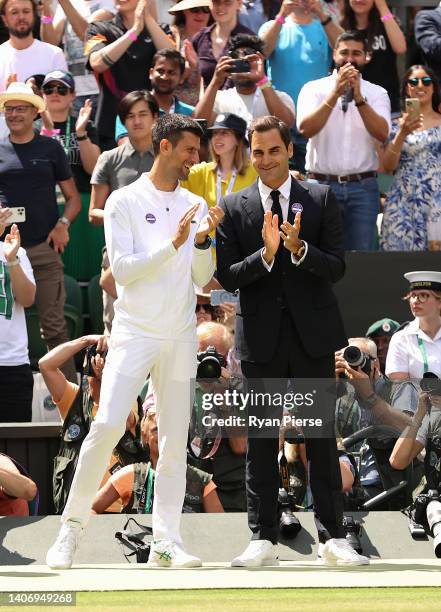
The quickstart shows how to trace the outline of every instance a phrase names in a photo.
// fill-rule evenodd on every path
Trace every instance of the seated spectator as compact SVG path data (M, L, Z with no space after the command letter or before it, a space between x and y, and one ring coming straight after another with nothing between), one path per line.
M390 341L393 335L400 327L399 323L389 318L385 318L372 323L364 335L374 341L377 347L377 355L381 373L385 375L386 359Z
M299 131L308 139L306 166L309 178L331 186L343 210L344 241L346 250L370 251L374 248L377 215L379 211L380 197L377 179L377 171L379 164L375 141L385 142L390 129L390 103L386 90L365 80L360 76L367 61L367 48L365 38L358 32L346 32L338 38L334 52L334 60L337 68L331 76L305 84L300 93L297 110ZM353 89L353 100L349 101L345 93L349 89Z
M404 299L408 300L410 309L415 319L394 335L391 340L386 361L386 373L391 380L421 379L426 372L431 372L441 378L441 271L418 271L416 272L409 272L404 275L410 284L409 290Z
M391 103L392 113L400 113L400 89L397 65L397 56L405 54L407 49L406 38L389 7L386 0L367 0L363 2L356 0L344 0L341 24L345 31L358 30L368 42L370 59L363 71L363 78L368 81L384 88L388 93Z
M426 10L422 10L415 16L415 38L424 55L425 62L436 74L438 81L441 81L441 2L440 6Z
M76 95L74 78L69 72L54 71L47 74L42 85L43 98L46 104L46 111L43 115L43 134L57 139L62 145L68 158L77 188L80 193L82 209L76 223L71 230L71 244L67 246L63 255L66 273L80 280L88 280L98 272L101 261L101 251L104 241L103 229L91 228L88 222L88 215L90 200L90 177L100 154L97 134L90 120L92 112L92 101L87 99L77 118L72 113L72 108ZM87 256L80 258L77 251L80 242Z
M34 133L33 123L37 114L45 110L45 104L41 97L34 94L30 86L17 82L12 82L7 91L0 94L0 108L5 114L10 136L0 141L0 199L3 205L15 206L19 204L25 208L26 218L20 229L22 244L26 249L36 280L36 305L43 338L50 349L68 340L68 333L64 316L65 295L63 265L60 256L69 241L69 227L81 210L81 201L72 174L68 159L60 143L51 138ZM65 202L64 214L60 217L57 205L56 186L61 189ZM66 375L71 380L76 380L75 363L71 360L64 366Z
M150 71L150 80L152 89L151 93L159 107L159 114L176 113L189 116L193 114L195 108L180 101L175 94L176 89L182 81L185 69L185 61L178 51L169 49L163 49L155 54ZM127 133L119 118L117 118L116 125L115 138L118 143Z
M194 49L199 59L198 67L203 81L204 88L207 88L213 77L217 64L221 57L227 55L230 39L234 36L241 33L254 34L250 29L240 24L238 20L238 15L243 0L211 0L211 12L214 22L213 24L201 30L191 41Z
M115 126L118 104L128 92L149 88L149 72L153 57L157 50L165 48L173 48L170 28L165 25L160 26L156 21L153 5L150 0L129 0L118 5L118 12L111 21L102 21L90 24L87 35L86 52L89 67L98 75L100 91L96 123L102 150L112 149L115 145Z
M295 119L295 113L294 104L290 96L282 91L276 91L265 74L264 66L263 43L258 37L245 34L240 34L235 36L230 40L228 56L220 58L212 79L204 94L197 105L195 112L195 117L207 119L210 125L218 113L233 113L246 120L248 127L253 119L268 115L274 115L283 121L289 126L293 126ZM250 62L250 73L234 73L233 62L238 59L244 59ZM222 90L223 85L228 77L232 80L234 87Z
M89 23L112 19L116 11L114 0L59 0L54 13L52 0L43 0L43 14L41 22L41 40L52 45L59 46L62 42L69 72L74 75L76 96L72 106L73 114L77 115L88 99L92 100L92 120L95 114L99 89L93 73L86 68L87 59L84 53L84 43Z
M204 162L193 166L186 181L181 182L182 186L205 199L209 207L217 205L222 197L238 191L252 184L256 180L257 175L249 160L248 149L248 142L246 138L247 126L245 120L231 113L219 114L209 131L210 136L210 151L213 161L208 163Z
M279 12L282 0L244 0L240 10L239 17L240 23L248 28L257 34L261 26L266 22L275 18Z
M38 494L37 486L33 480L23 473L25 471L19 468L18 464L5 454L0 453L0 516L29 516L29 503L33 501Z
M153 505L155 472L159 454L158 447L158 432L156 418L156 409L153 405L146 413L142 421L141 428L142 442L144 446L149 448L151 460L147 463L138 463L129 465L115 472L104 486L98 491L92 506L92 510L97 513L102 513L120 497L122 501L122 512L134 514L151 514ZM182 511L183 513L206 512L224 512L211 475L188 464L186 476L186 489Z
M416 251L427 250L432 246L429 241L437 236L428 236L432 226L439 226L438 242L441 240L441 175L439 171L441 160L441 94L439 81L432 70L424 66L416 65L408 69L403 77L402 94L403 107L406 98L419 99L420 113L406 112L399 121L394 123L383 157L383 165L386 172L394 173L394 180L387 194L381 230L380 245L384 251ZM441 251L441 241L436 249Z
M211 21L210 4L210 0L178 0L168 11L173 17L171 28L177 50L183 55L185 62L185 69L183 82L177 88L175 93L181 101L195 107L200 96L200 75L198 67L198 58L191 43L191 39L203 29L206 28Z
M9 232L0 243L0 398L0 422L26 422L32 420L33 376L29 363L28 348L28 340L24 308L33 304L35 297L35 282L31 265L24 249L20 247L20 233L17 225L13 224ZM11 211L7 208L0 208L0 239L4 233Z
M145 90L133 91L123 98L118 108L119 117L127 132L127 137L123 145L100 154L91 179L92 189L89 213L89 221L93 224L102 226L104 221L104 207L111 192L133 182L140 177L142 173L149 171L153 164L152 138L151 133L153 124L159 115L159 107L151 94ZM113 318L113 304L116 297L116 290L106 251L104 251L102 265L103 271L101 281L103 290L104 316L105 331L106 335L110 335L111 325Z
M90 335L68 342L51 351L39 361L39 367L47 387L59 410L64 425L58 454L55 460L53 479L54 504L56 513L61 513L66 503L77 464L82 443L88 433L99 408L102 375L107 351L107 340L105 336ZM140 446L138 426L138 404L135 404L129 412L126 424L126 431L115 448L100 486L103 486L113 472L124 466L145 459L145 453ZM83 380L80 386L68 381L59 369L62 363L86 348L86 355ZM112 510L120 511L117 504Z
M301 88L307 83L327 76L331 62L331 51L339 34L343 31L331 17L324 12L322 6L318 0L284 0L276 18L264 24L259 31L259 35L264 41L268 67L268 77L277 89L286 92L291 98L296 106ZM306 139L293 127L292 135L295 146L294 155L295 168L304 173L305 167Z

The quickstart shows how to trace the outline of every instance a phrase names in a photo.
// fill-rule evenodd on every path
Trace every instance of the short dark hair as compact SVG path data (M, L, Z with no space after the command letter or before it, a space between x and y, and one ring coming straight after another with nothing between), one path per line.
M145 101L149 108L152 115L157 116L159 115L159 107L155 99L151 93L145 90L136 90L127 94L120 102L118 108L118 115L122 123L125 124L125 121L134 104L140 101Z
M440 113L439 109L441 102L441 95L440 82L435 72L429 67L425 65L412 65L408 69L403 76L401 87L401 99L404 110L404 106L405 100L408 96L407 85L407 81L412 73L418 70L422 70L426 72L432 79L433 84L432 107L435 112Z
M334 49L337 49L341 42L353 41L361 43L363 46L365 53L367 53L371 50L367 39L362 31L356 30L350 30L346 31L339 35L335 42Z
M179 51L175 49L162 49L157 51L153 57L151 65L153 69L159 59L165 59L178 64L181 75L185 72L185 60Z
M8 0L0 0L0 15L5 15L6 10L6 6L8 2ZM35 18L37 14L37 3L33 0L29 0L32 6L32 10Z
M282 121L276 117L268 115L268 116L259 117L252 122L248 134L248 139L251 147L252 145L252 138L255 132L260 133L266 132L274 129L278 130L282 140L284 143L287 149L291 143L291 135L288 126Z
M228 53L233 59L238 59L238 55L237 53L238 49L246 48L255 53L257 52L263 54L264 50L264 45L263 41L259 36L255 35L246 34L242 33L236 35L231 38L228 47Z
M160 142L164 139L168 140L174 146L181 140L183 132L189 132L200 138L203 138L203 130L197 122L189 117L180 114L170 113L162 116L156 121L152 129L152 145L155 156L159 155L160 147Z

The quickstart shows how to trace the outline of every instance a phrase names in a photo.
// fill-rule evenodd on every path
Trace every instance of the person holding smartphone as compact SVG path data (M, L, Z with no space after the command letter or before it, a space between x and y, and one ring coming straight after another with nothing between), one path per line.
M35 298L36 287L31 265L25 251L21 246L20 232L17 224L13 224L0 242L0 395L1 399L0 416L0 422L26 422L32 420L33 377L29 362L28 349L28 341L24 309L32 305ZM12 213L9 208L0 208L0 239L4 233Z
M416 114L405 112L399 121L394 124L389 140L384 152L383 163L386 172L394 173L394 180L386 198L380 241L381 248L386 251L418 251L427 250L429 246L428 231L429 224L441 223L441 204L439 196L441 189L441 177L439 170L441 159L441 114L439 110L441 96L438 79L432 69L419 65L414 65L408 69L403 78L401 94L404 103L405 99L411 99L419 102L420 112Z

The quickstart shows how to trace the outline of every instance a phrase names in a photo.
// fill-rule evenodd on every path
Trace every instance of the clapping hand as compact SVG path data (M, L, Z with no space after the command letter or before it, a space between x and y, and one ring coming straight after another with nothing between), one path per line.
M286 221L281 225L280 232L280 236L284 243L284 247L293 253L296 253L299 249L301 245L301 239L300 241L299 236L301 221L301 213L297 212L295 216L294 223L293 225Z
M273 215L271 211L266 211L264 215L264 222L262 230L262 238L264 243L263 258L269 264L273 259L278 249L280 242L279 220L277 215Z
M13 224L10 229L10 233L7 234L4 240L3 250L6 261L9 262L13 261L17 258L17 254L21 244L20 233L17 224Z
M179 222L177 232L172 242L177 251L187 240L189 236L190 230L190 225L200 205L201 204L197 203L188 208L184 215Z
M220 206L216 205L216 206L210 208L207 215L203 218L198 227L197 234L196 232L195 242L198 244L202 244L206 239L209 234L216 229L224 217L224 211Z
M87 130L87 126L89 122L93 108L92 101L91 99L86 99L84 106L80 109L78 117L75 128L76 133L78 136L82 136L86 134Z

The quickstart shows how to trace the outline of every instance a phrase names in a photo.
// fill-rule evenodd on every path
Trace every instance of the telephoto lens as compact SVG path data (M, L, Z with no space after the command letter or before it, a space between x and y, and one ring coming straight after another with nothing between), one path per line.
M437 558L441 558L441 505L440 501L430 501L427 507L427 520L428 524L433 536L434 541L433 545L435 554Z
M288 493L285 489L281 488L279 490L279 507L280 509L279 530L282 536L287 539L294 539L302 528L300 522L293 513L290 507L291 503L290 497Z

